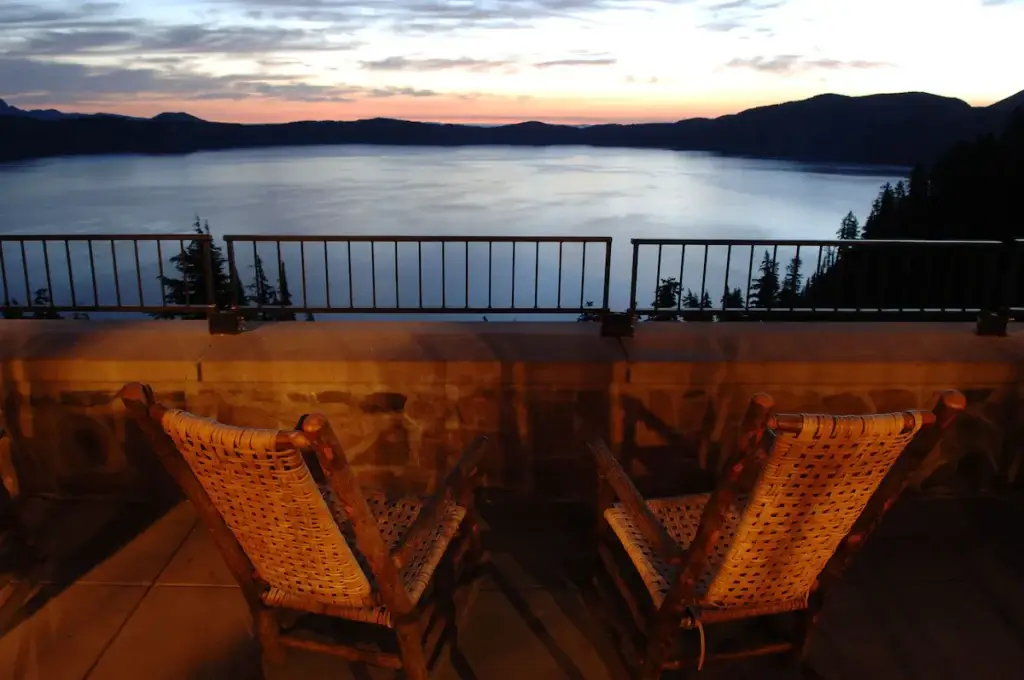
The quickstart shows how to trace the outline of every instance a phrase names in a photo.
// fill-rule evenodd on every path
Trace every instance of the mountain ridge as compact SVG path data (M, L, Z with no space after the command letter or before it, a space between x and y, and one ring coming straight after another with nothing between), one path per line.
M918 92L850 96L828 93L801 100L761 106L714 118L694 118L662 123L610 123L581 126L551 124L533 120L498 126L421 122L381 117L346 121L299 121L275 124L210 123L185 112L165 112L148 119L109 114L66 114L53 109L25 111L0 100L0 160L17 160L62 155L125 153L167 154L242 148L336 144L408 145L450 147L484 145L533 146L576 145L703 151L731 155L819 162L907 165L928 161L955 142L1002 129L1014 109L1024 105L1023 90L989 106L975 107L960 99Z

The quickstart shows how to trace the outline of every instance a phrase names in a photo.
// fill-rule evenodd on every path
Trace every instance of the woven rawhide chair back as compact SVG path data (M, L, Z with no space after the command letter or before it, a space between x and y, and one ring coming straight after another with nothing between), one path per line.
M778 416L782 420L802 422L796 433L769 429L768 456L752 489L739 497L725 524L733 524L732 536L715 550L708 565L710 581L702 599L707 606L728 608L739 607L764 611L786 611L805 606L815 581L908 443L923 425L925 412L910 412L862 416L798 415Z
M169 409L163 415L161 423L264 582L284 593L303 599L337 605L365 606L374 603L371 584L335 521L300 451L278 449L278 431L233 427L177 410Z

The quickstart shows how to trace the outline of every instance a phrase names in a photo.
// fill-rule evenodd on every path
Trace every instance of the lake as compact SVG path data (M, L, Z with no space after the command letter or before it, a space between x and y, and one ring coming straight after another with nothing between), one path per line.
M881 184L903 177L901 169L809 166L790 162L732 158L697 153L633 149L477 147L456 149L411 147L329 146L206 152L182 156L120 156L61 158L0 165L1 234L187 233L196 214L209 222L215 236L234 235L612 236L610 308L628 307L632 238L832 239L843 216L852 209L863 221ZM444 292L475 307L492 279L507 298L508 281L497 272L488 277L480 267L486 245L448 247L446 271L472 268L488 282L467 285L440 276L440 248L421 250L416 272L406 244L396 251L373 247L381 265L366 269L371 248L334 244L315 261L330 260L332 304L368 305L366 279L373 276L374 294L393 301L397 291L409 305L405 279L419 275L438 279L425 304ZM518 282L517 307L553 293L557 244L530 245L488 255ZM585 269L580 245L565 244L565 296L577 307L580 296L600 302L601 270L593 280L589 269L603 266L602 244L589 245ZM53 297L66 304L67 277L62 245L54 255ZM323 272L307 263L311 304L323 305ZM292 293L298 291L299 255L291 243L284 253ZM657 276L653 250L641 261L642 291L652 290ZM699 253L687 251L684 286L699 287L702 267L689 261ZM748 248L731 259L729 273L742 288ZM6 246L13 296L22 290L16 255ZM156 286L156 253L141 257L146 286ZM678 276L681 254L665 253L661 277ZM713 256L709 276L722 278L726 270L722 253ZM75 285L84 272L82 251L73 251ZM38 255L29 254L32 289L39 284ZM355 263L353 290L346 287L347 257ZM251 271L252 254L239 254L239 272ZM107 296L112 282L101 271L101 299ZM273 258L273 244L261 244L261 258ZM721 281L707 284L710 290L722 291ZM645 305L650 292L641 292L637 299ZM266 266L273 282L278 268ZM118 255L119 268L131 258ZM508 269L509 258L519 258L514 268Z

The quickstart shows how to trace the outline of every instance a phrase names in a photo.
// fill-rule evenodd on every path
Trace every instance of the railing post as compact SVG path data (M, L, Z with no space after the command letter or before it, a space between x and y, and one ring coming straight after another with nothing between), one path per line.
M632 261L630 283L630 299L628 311L631 317L635 315L636 305L637 278L638 270L638 257L639 245L635 239L631 239L631 243L633 251L632 256Z
M201 244L204 278L204 284L206 301L206 305L211 308L216 307L216 296L212 255L212 236L206 235L201 239Z
M1017 245L1014 238L1005 238L999 252L994 290L989 292L988 308L981 308L976 324L976 333L981 336L1006 336L1009 318L1009 311L1016 287L1016 273Z
M203 243L204 277L206 281L206 295L208 311L208 328L211 335L234 335L241 332L241 317L237 311L237 299L234 272L234 264L233 259L230 255L232 251L230 241L228 241L229 263L229 274L232 302L230 309L224 309L219 306L216 297L216 283L214 279L212 236L207 236Z
M608 313L610 306L610 299L609 295L610 291L611 261L613 243L613 239L609 238L605 243L606 249L605 253L604 274L604 285L602 311Z
M231 303L232 308L237 308L241 302L238 298L239 284L235 260L234 247L234 241L229 237L225 237L227 256Z

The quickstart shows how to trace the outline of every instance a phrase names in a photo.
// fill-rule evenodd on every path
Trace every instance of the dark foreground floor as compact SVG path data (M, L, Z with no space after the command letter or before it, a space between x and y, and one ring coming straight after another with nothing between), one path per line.
M184 503L163 514L145 507L83 501L30 501L26 509L30 528L49 557L36 585L0 576L0 678L60 680L143 678L260 678L262 674L242 597L191 507ZM1024 506L1015 500L917 498L897 506L857 560L846 581L830 593L811 655L816 668L829 679L919 680L1024 678ZM601 680L625 677L608 637L590 615L581 585L586 583L585 517L569 507L546 511L510 502L489 505L484 514L491 527L497 572L483 584L468 615L457 656L443 656L433 676L442 680ZM390 672L352 667L336 658L291 651L284 666L265 669L266 679L391 678ZM700 678L796 678L772 659L761 659L707 666Z

